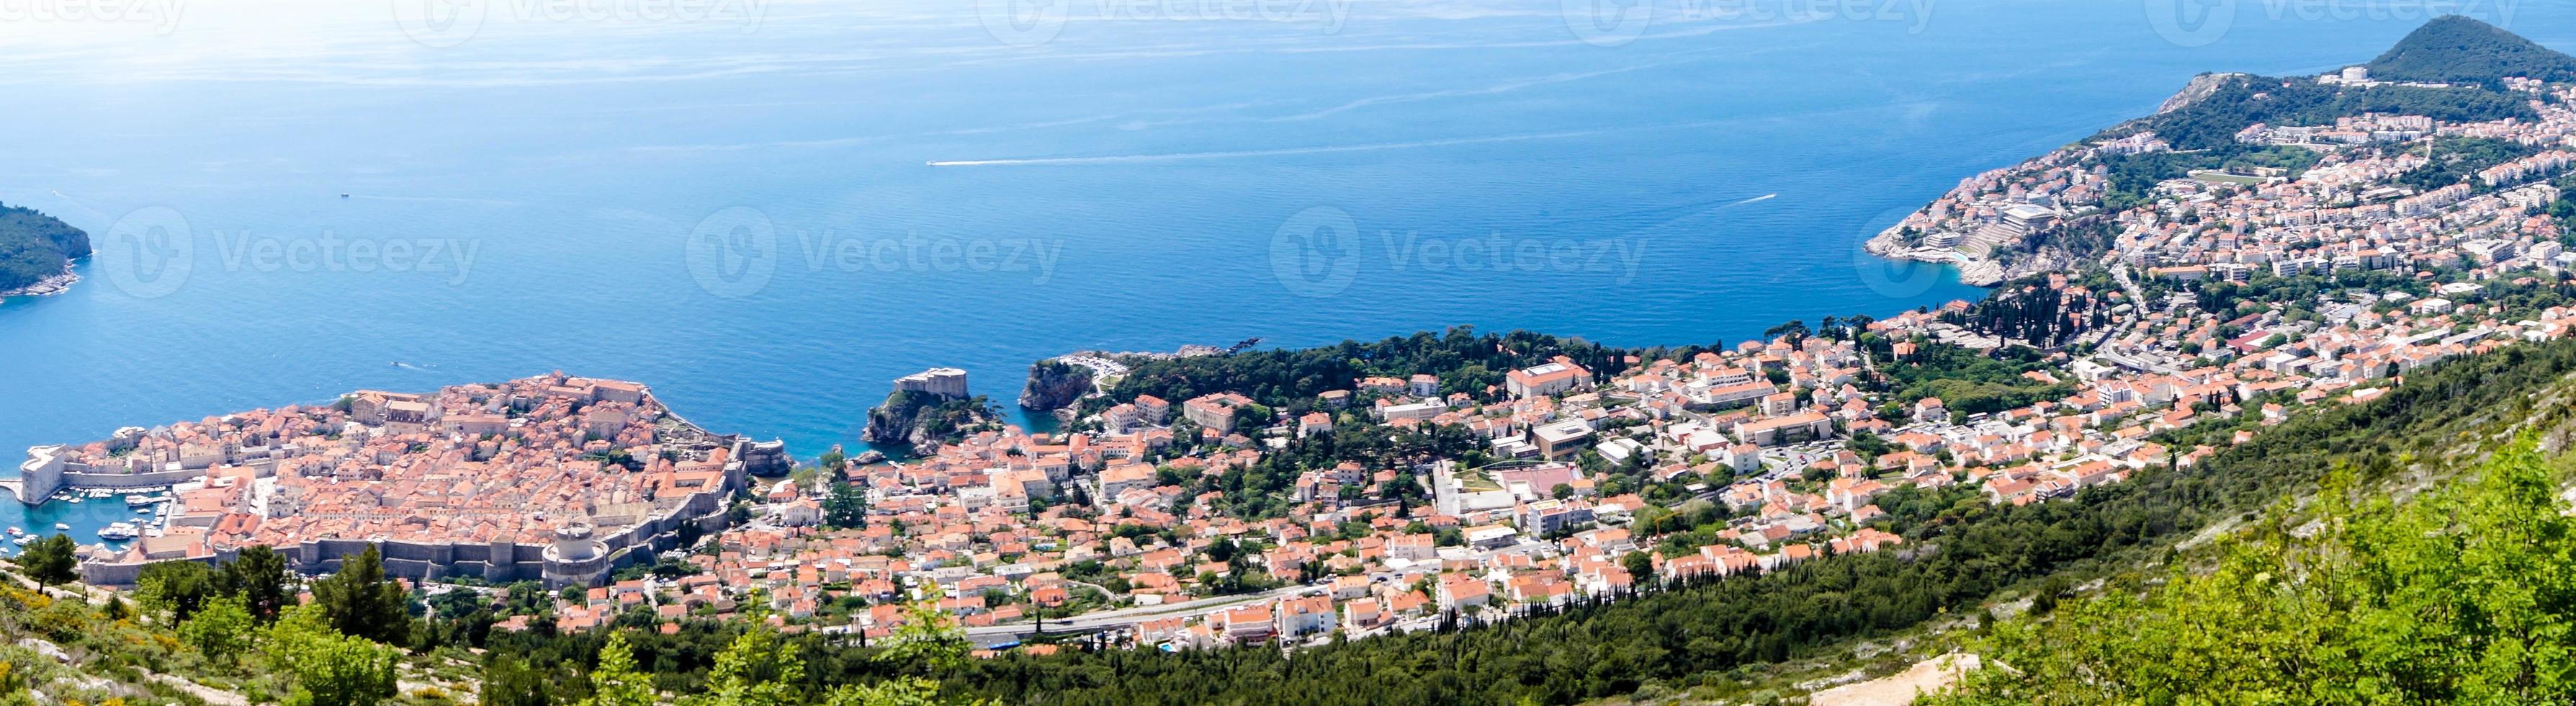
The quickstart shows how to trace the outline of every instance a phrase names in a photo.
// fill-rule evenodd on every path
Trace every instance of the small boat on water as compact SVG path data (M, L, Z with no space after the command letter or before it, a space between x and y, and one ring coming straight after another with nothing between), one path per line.
M139 507L149 505L158 501L158 499L145 495L138 494L125 496L125 501L129 507Z
M58 531L69 531L72 527L66 523L58 523L53 526Z
M139 529L131 523L125 522L117 522L99 530L95 533L102 539L114 541L129 540L141 535Z
M6 529L7 535L14 537L26 534L22 528L15 526L11 526Z
M22 546L30 544L38 538L33 535L22 535L13 540L14 544Z

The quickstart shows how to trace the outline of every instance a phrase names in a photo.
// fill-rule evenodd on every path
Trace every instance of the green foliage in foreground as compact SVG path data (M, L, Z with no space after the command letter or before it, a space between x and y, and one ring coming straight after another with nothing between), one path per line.
M77 580L76 561L77 544L65 534L58 533L51 536L40 539L28 546L16 562L27 576L42 585L57 585Z
M2051 619L2003 623L1981 651L2013 668L1983 670L1938 704L2157 704L2190 703L2401 704L2431 703L2536 704L2576 702L2576 519L2562 514L2551 469L2527 438L2498 451L2473 482L2439 489L2402 506L2377 493L2356 504L2349 475L2328 481L2313 511L2315 520L2281 510L2243 537L2223 540L2213 566L2174 566L2160 587L2118 583L2098 597L2062 608Z
M967 658L971 646L944 615L926 606L915 606L885 648L872 654L873 665L899 675L869 683L844 683L818 695L809 689L808 667L800 646L765 628L754 628L741 633L715 657L703 690L679 697L678 706L984 706L987 702L942 697L939 682L909 673L960 666ZM649 680L636 669L624 635L612 635L601 649L600 667L592 672L592 696L582 701L580 706L640 706L655 702Z
M325 611L312 605L289 608L260 640L268 664L292 674L292 687L283 703L289 706L358 706L381 703L396 694L397 668L402 652L397 648L335 631Z
M384 579L372 556L349 562L339 574L317 582L315 604L288 607L292 594L281 554L254 546L218 568L192 562L160 563L147 570L132 603L115 595L93 605L85 587L40 591L22 587L15 576L0 579L0 650L0 706L44 704L200 704L205 693L228 692L251 702L307 706L363 706L395 700L402 649L350 632L391 633L399 639L410 622L397 585ZM178 687L194 681L196 692Z

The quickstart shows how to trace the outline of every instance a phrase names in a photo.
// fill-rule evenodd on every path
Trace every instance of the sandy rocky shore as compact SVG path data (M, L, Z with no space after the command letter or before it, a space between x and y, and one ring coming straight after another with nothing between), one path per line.
M67 292L72 285L82 279L77 275L67 270L61 274L44 279L22 288L0 291L0 299L28 296L50 296Z
M1891 259L1950 264L1958 267L1960 281L1966 284L1983 287L1991 287L2008 279L2005 267L1986 256L1984 252L1970 252L1955 248L1909 247L1898 238L1898 229L1892 228L1873 237L1864 243L1864 250L1871 254Z

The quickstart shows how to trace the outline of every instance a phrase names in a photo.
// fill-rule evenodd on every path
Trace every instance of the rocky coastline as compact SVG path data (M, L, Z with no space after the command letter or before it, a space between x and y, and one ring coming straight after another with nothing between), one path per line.
M81 278L67 267L63 273L46 278L29 285L0 292L0 299L23 297L51 296L67 292L73 284L79 282Z
M1039 411L1055 411L1071 406L1093 390L1095 375L1092 368L1051 358L1032 363L1026 383L1016 402L1022 408Z
M1957 268L1961 283L1982 287L1993 287L2011 278L2005 266L1981 254L1972 254L1953 248L1937 248L1913 246L1902 241L1901 226L1885 230L1863 243L1863 250L1870 254L1889 259L1951 265Z
M1864 252L1888 259L1952 265L1958 269L1961 283L1988 288L2019 277L2064 269L2076 259L2049 245L2048 232L2035 233L2006 250L2019 254L2008 262L1994 258L1996 248L1966 242L1954 247L1934 247L1915 241L1906 234L1909 226L1929 216L1927 211L1942 201L1938 198L1863 242ZM2214 94L2231 78L2245 75L2236 73L2210 73L2196 76L2179 91L2158 104L2157 115L2183 109ZM2086 150L2089 146L2080 142L2023 162L2006 169L2019 169L2036 162L2060 158ZM2106 131L2102 136L2119 135L2138 122L2134 120Z

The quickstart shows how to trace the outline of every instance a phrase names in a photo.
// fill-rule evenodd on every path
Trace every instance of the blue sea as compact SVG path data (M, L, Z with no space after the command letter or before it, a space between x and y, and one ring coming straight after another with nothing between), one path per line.
M418 390L556 371L644 381L682 414L713 430L786 439L800 457L848 443L892 378L930 366L964 367L976 391L1007 403L1031 360L1082 349L1168 351L1185 344L1303 346L1458 326L1534 329L1622 345L1736 342L1785 319L1896 312L1980 295L1939 268L1892 266L1859 253L1859 241L1973 173L2008 165L2147 111L2202 70L2314 73L2369 59L2428 16L2422 4L2126 1L1860 2L1529 0L1055 0L428 2L183 4L166 13L0 18L0 82L13 123L0 138L0 202L37 208L89 231L101 249L70 294L0 303L0 449L100 439L114 430L324 400L354 389ZM2553 47L2576 48L2576 7L2524 3L2468 9ZM0 509L0 525L76 523L79 537L124 513L113 502Z

